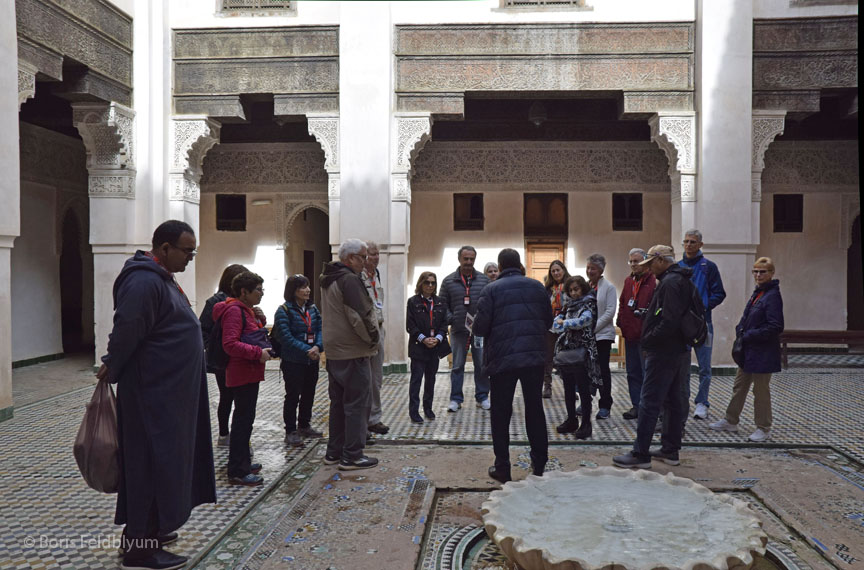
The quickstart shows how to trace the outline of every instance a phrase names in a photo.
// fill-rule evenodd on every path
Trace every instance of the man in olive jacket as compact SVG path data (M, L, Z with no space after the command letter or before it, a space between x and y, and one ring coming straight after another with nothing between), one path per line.
M499 253L498 262L501 272L498 279L485 287L480 297L473 327L474 333L485 338L485 366L491 378L491 420L495 465L489 468L489 476L503 483L509 481L511 476L509 456L509 428L516 383L521 382L525 411L525 424L531 450L530 454L535 475L543 475L548 456L548 442L542 398L543 379L546 356L546 334L552 323L552 310L549 296L541 283L522 275L519 253L508 247Z
M324 464L339 464L339 470L350 470L374 467L379 460L362 455L366 444L367 423L370 405L371 377L370 358L378 353L379 331L374 306L359 275L366 261L367 245L358 239L348 239L339 247L339 261L327 263L320 278L322 326L323 340L327 355L326 368L328 373L330 405L329 424L329 440Z

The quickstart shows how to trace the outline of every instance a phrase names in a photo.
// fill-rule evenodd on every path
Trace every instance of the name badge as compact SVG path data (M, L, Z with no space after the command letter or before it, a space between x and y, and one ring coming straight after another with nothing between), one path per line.
M635 305L635 299L631 298L628 302L627 305L629 308L633 308Z
M468 305L470 305L470 296L467 296L467 295L463 297L463 304L467 306Z
M431 330L430 331L429 337L435 338L435 334L434 330L435 329Z
M383 303L379 301L376 301L375 304L376 308L381 309L383 308Z
M314 344L315 340L314 339L314 334L310 334L312 333L308 334L307 333L306 342L309 344Z

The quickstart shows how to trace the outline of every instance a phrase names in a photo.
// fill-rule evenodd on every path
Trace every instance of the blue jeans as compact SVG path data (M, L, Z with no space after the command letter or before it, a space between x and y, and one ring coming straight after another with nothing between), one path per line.
M708 396L712 377L711 368L711 362L713 343L713 323L707 323L708 335L706 342L702 346L694 348L698 364L699 374L699 387L695 398L694 403L699 404L703 404L707 407L710 407Z
M638 415L637 434L633 452L636 457L643 460L650 460L649 451L658 417L662 408L664 413L661 439L662 451L672 453L680 451L683 428L683 420L686 415L683 409L682 386L689 381L689 352L671 353L647 352L645 357L646 369L642 390Z
M463 390L464 376L464 370L467 354L468 332L451 332L450 339L452 351L451 386L450 400L461 404L464 400ZM471 344L471 351L474 368L475 397L478 403L488 398L489 390L489 379L485 376L483 368L483 349L477 345L476 337Z
M645 371L645 361L644 356L641 350L641 343L637 341L627 341L625 338L625 349L626 371L628 386L632 407L638 409Z

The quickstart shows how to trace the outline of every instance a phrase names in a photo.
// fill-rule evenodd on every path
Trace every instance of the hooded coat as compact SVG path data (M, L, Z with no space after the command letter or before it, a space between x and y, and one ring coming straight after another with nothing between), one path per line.
M374 306L359 275L342 263L337 261L325 264L324 270L320 277L323 343L327 348L327 358L331 360L347 360L373 356L378 352L379 334L377 317Z
M781 371L781 354L780 335L784 329L783 304L779 286L779 280L774 279L756 288L746 306L741 319L736 328L736 333L742 337L744 352L744 373L772 373Z
M106 354L102 359L108 369L109 381L117 384L118 423L122 467L115 519L115 524L126 524L128 534L143 537L147 531L147 519L153 504L158 508L158 533L168 533L183 525L196 505L216 502L214 469L204 351L199 321L173 275L140 250L125 263L114 284L114 321Z

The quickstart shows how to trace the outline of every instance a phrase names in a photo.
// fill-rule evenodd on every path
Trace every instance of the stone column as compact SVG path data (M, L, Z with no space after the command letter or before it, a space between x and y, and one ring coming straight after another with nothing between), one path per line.
M169 218L184 221L193 228L200 245L199 216L200 192L200 180L203 173L202 168L205 155L219 140L221 124L204 116L174 116L170 122L171 160L169 171ZM197 312L195 262L189 264L184 272L177 274L177 280L186 293L193 308ZM156 225L165 220L155 220Z
M393 126L390 187L390 223L389 232L390 238L387 277L390 311L387 316L386 327L388 331L400 331L400 334L390 334L387 339L387 351L390 356L391 370L395 367L401 371L407 371L407 357L405 337L405 311L408 295L413 286L409 281L411 276L408 264L408 253L410 245L410 214L412 162L431 136L432 118L430 113L396 113Z
M699 161L695 226L703 232L703 253L718 265L727 295L726 300L713 312L714 336L713 366L732 366L730 353L735 328L754 284L750 273L759 237L758 226L753 224L752 187L752 161L753 23L753 2L749 0L731 0L724 2L697 0L696 37L696 107L699 111L697 152Z
M4 173L0 179L0 199L3 205L0 209L0 422L13 417L11 357L11 250L14 240L20 233L20 172L18 112L21 101L19 94L21 90L20 83L16 83L16 68L9 63L18 61L15 8L15 2L0 2L0 60L6 63L0 67L0 123L3 127L0 131L0 172ZM22 78L19 70L17 80Z
M759 244L761 235L760 224L760 214L762 194L761 176L765 167L764 156L767 149L775 137L783 133L786 111L764 110L753 110L752 116L751 191L751 216L752 240L754 244Z
M334 114L311 114L307 114L308 131L310 135L314 136L321 146L325 154L325 167L328 177L328 197L329 241L332 253L335 258L340 242L340 198L341 192L339 147L340 143L339 116Z
M126 259L134 253L135 207L135 188L136 176L134 138L134 111L117 103L73 103L73 123L81 135L86 149L89 180L90 240L93 252L94 282L95 362L105 353L113 319L113 283Z
M671 232L670 245L678 251L680 250L684 231L694 227L696 210L696 114L692 112L676 112L674 113L658 113L649 120L651 138L665 153L669 162L669 174L671 181Z

